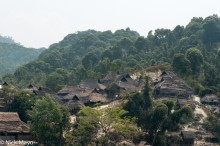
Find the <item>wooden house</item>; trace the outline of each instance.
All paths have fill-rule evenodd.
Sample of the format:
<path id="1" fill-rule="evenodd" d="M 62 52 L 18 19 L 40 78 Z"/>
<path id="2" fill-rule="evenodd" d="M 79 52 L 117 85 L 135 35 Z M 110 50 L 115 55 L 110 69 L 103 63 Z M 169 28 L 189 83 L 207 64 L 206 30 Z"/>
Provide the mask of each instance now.
<path id="1" fill-rule="evenodd" d="M 13 112 L 0 112 L 0 139 L 3 140 L 32 140 L 32 136 L 31 136 L 29 127 L 25 123 L 21 121 L 17 113 Z"/>
<path id="2" fill-rule="evenodd" d="M 213 94 L 208 94 L 210 95 L 206 95 L 201 99 L 201 103 L 204 104 L 218 106 L 219 105 L 219 101 L 217 96 Z"/>
<path id="3" fill-rule="evenodd" d="M 185 146 L 193 146 L 194 144 L 194 140 L 195 140 L 194 136 L 194 132 L 190 131 L 181 131 L 180 135 L 182 139 L 182 144 Z"/>
<path id="4" fill-rule="evenodd" d="M 192 88 L 187 85 L 183 80 L 178 77 L 172 72 L 165 72 L 164 70 L 160 76 L 154 83 L 154 88 L 153 92 L 156 97 L 167 97 L 174 98 L 172 97 L 183 98 L 188 98 L 193 93 Z"/>
<path id="5" fill-rule="evenodd" d="M 185 107 L 183 106 L 188 106 L 192 108 L 193 109 L 197 108 L 196 107 L 194 103 L 191 99 L 177 99 L 176 105 L 178 109 Z"/>
<path id="6" fill-rule="evenodd" d="M 104 93 L 104 91 L 106 88 L 106 86 L 95 80 L 86 80 L 82 82 L 79 86 L 82 88 L 90 90 L 94 90 L 99 93 Z"/>
<path id="7" fill-rule="evenodd" d="M 85 85 L 80 84 L 80 85 L 73 86 L 69 86 L 67 85 L 55 95 L 53 97 L 61 104 L 69 108 L 70 112 L 75 114 L 79 111 L 81 106 L 92 106 L 98 103 L 102 104 L 108 102 L 108 101 L 104 94 L 103 95 L 101 90 L 105 88 L 98 88 L 97 86 L 91 86 L 95 84 Z M 93 89 L 92 87 L 97 87 Z M 90 89 L 89 87 L 90 85 Z"/>

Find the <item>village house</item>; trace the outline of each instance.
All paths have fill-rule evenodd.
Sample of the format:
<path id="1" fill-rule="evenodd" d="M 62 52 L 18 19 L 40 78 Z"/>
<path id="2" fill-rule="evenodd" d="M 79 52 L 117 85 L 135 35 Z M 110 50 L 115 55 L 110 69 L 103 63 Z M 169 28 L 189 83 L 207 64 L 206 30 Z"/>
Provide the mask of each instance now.
<path id="1" fill-rule="evenodd" d="M 100 82 L 95 80 L 91 80 L 87 79 L 89 80 L 85 80 L 79 85 L 81 88 L 93 90 L 95 92 L 100 93 L 104 93 L 104 91 L 106 88 L 106 86 L 100 83 L 98 83 Z"/>
<path id="2" fill-rule="evenodd" d="M 194 136 L 194 132 L 190 131 L 181 131 L 180 135 L 182 139 L 182 144 L 185 146 L 193 146 L 194 144 L 194 140 L 195 140 Z"/>
<path id="3" fill-rule="evenodd" d="M 201 103 L 204 104 L 210 105 L 217 106 L 219 105 L 219 101 L 217 96 L 213 94 L 207 94 L 209 95 L 205 95 L 201 100 Z"/>
<path id="4" fill-rule="evenodd" d="M 180 109 L 184 107 L 184 106 L 188 106 L 192 108 L 193 109 L 197 108 L 196 107 L 193 101 L 191 100 L 193 99 L 184 99 L 186 98 L 180 99 L 181 98 L 177 99 L 176 106 L 179 110 Z"/>
<path id="5" fill-rule="evenodd" d="M 138 80 L 136 80 L 132 79 L 130 75 L 129 74 L 125 74 L 127 75 L 121 76 L 120 80 L 117 81 L 119 87 L 124 89 L 128 92 L 131 92 L 136 90 L 137 91 L 141 90 L 144 84 L 145 83 L 141 80 L 136 79 Z"/>
<path id="6" fill-rule="evenodd" d="M 154 87 L 154 88 L 153 92 L 156 97 L 164 97 L 175 98 L 173 97 L 180 98 L 188 98 L 193 93 L 192 88 L 187 85 L 182 79 L 178 77 L 172 72 L 169 72 L 163 71 L 159 78 L 153 81 Z"/>
<path id="7" fill-rule="evenodd" d="M 34 86 L 31 84 L 27 86 L 28 87 L 23 90 L 28 91 L 29 91 L 35 94 L 36 96 L 40 96 L 41 97 L 46 95 L 47 94 L 53 94 L 53 92 L 50 88 L 44 87 L 40 87 L 38 88 Z"/>
<path id="8" fill-rule="evenodd" d="M 32 140 L 32 136 L 31 136 L 29 127 L 25 123 L 21 121 L 17 113 L 13 112 L 0 112 L 0 140 Z"/>
<path id="9" fill-rule="evenodd" d="M 111 73 L 107 74 L 104 78 L 99 80 L 99 84 L 100 83 L 104 85 L 107 86 L 111 84 L 117 80 L 119 80 L 119 79 L 121 76 L 119 72 L 115 73 Z"/>
<path id="10" fill-rule="evenodd" d="M 93 106 L 96 104 L 103 104 L 107 102 L 108 102 L 106 95 L 107 97 L 107 95 L 103 93 L 103 90 L 106 88 L 100 84 L 94 84 L 94 82 L 88 82 L 91 84 L 85 84 L 85 81 L 84 83 L 79 85 L 73 86 L 66 85 L 63 89 L 60 90 L 57 94 L 53 96 L 59 103 L 69 108 L 70 112 L 75 114 L 76 113 L 79 111 L 81 106 Z"/>

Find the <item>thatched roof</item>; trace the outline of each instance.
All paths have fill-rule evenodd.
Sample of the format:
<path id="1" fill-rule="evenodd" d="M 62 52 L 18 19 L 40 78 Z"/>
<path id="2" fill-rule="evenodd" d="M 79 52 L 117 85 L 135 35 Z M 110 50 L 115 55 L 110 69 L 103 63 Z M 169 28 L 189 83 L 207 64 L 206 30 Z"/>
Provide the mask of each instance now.
<path id="1" fill-rule="evenodd" d="M 29 133 L 29 127 L 25 123 L 21 121 L 17 113 L 13 112 L 0 112 L 0 132 L 13 133 Z"/>
<path id="2" fill-rule="evenodd" d="M 192 108 L 193 109 L 197 108 L 196 107 L 194 103 L 191 99 L 177 99 L 177 105 L 181 108 L 185 106 L 188 106 Z"/>
<path id="3" fill-rule="evenodd" d="M 60 96 L 65 96 L 72 93 L 74 94 L 82 92 L 85 92 L 86 89 L 83 87 L 79 85 L 72 86 L 70 85 L 66 85 L 56 94 Z"/>
<path id="4" fill-rule="evenodd" d="M 20 121 L 20 119 L 17 113 L 13 112 L 0 112 L 0 122 L 15 122 Z"/>
<path id="5" fill-rule="evenodd" d="M 218 97 L 216 95 L 212 94 L 207 94 L 209 95 L 205 95 L 201 100 L 201 102 L 208 102 L 206 103 L 211 102 L 217 102 L 218 104 L 219 100 L 218 102 Z"/>
<path id="6" fill-rule="evenodd" d="M 184 139 L 194 139 L 194 132 L 190 131 L 181 131 L 181 135 L 183 138 Z"/>
<path id="7" fill-rule="evenodd" d="M 101 90 L 105 90 L 106 88 L 106 86 L 100 83 L 97 82 L 99 81 L 93 80 L 87 80 L 83 81 L 80 85 L 81 86 L 88 89 L 92 89 L 92 90 L 96 88 L 97 89 Z"/>
<path id="8" fill-rule="evenodd" d="M 155 81 L 154 84 L 155 85 L 154 90 L 155 95 L 161 97 L 167 96 L 172 97 L 187 97 L 193 93 L 192 90 L 192 88 L 185 83 L 184 80 L 183 80 L 175 75 L 173 72 L 163 72 L 158 80 Z"/>
<path id="9" fill-rule="evenodd" d="M 93 93 L 89 96 L 91 97 L 89 98 L 91 102 L 103 102 L 101 103 L 107 102 L 107 99 L 101 94 L 97 93 Z"/>

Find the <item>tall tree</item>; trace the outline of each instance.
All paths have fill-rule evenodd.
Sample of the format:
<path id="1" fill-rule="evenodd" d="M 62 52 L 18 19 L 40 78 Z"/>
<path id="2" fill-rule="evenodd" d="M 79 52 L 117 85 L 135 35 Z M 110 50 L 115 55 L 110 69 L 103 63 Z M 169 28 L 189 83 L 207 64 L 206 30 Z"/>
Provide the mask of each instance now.
<path id="1" fill-rule="evenodd" d="M 49 146 L 61 146 L 63 142 L 62 140 L 63 132 L 69 125 L 69 115 L 67 111 L 63 109 L 52 100 L 49 96 L 45 96 L 45 98 L 37 100 L 31 111 L 29 112 L 31 120 L 29 123 L 30 125 L 31 131 L 36 137 L 39 143 L 42 144 Z"/>
<path id="2" fill-rule="evenodd" d="M 187 50 L 186 55 L 187 59 L 190 61 L 191 65 L 191 67 L 193 74 L 196 74 L 196 72 L 199 72 L 202 64 L 203 64 L 203 56 L 200 50 L 196 48 L 191 48 Z"/>
<path id="3" fill-rule="evenodd" d="M 172 66 L 175 71 L 181 74 L 187 74 L 185 73 L 189 72 L 190 68 L 190 61 L 186 58 L 184 54 L 175 54 L 173 59 Z"/>

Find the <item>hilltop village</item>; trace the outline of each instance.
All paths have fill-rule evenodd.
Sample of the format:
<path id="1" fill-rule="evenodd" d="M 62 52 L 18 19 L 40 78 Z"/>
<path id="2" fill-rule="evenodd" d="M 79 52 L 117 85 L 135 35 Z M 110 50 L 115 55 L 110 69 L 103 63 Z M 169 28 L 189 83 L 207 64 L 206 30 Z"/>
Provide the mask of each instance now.
<path id="1" fill-rule="evenodd" d="M 220 131 L 219 108 L 220 86 L 220 18 L 216 14 L 203 18 L 194 16 L 186 26 L 178 25 L 174 29 L 160 28 L 150 31 L 143 36 L 128 27 L 124 29 L 100 31 L 93 30 L 79 31 L 69 34 L 57 43 L 52 44 L 46 49 L 30 49 L 22 46 L 9 37 L 0 37 L 0 62 L 1 69 L 0 75 L 1 79 L 0 94 L 0 142 L 25 140 L 39 145 L 52 146 L 94 146 L 137 145 L 166 146 L 209 145 L 213 146 L 219 145 Z"/>
<path id="2" fill-rule="evenodd" d="M 26 94 L 32 94 L 38 98 L 48 96 L 58 104 L 66 108 L 70 113 L 69 117 L 70 129 L 62 132 L 67 134 L 76 128 L 82 108 L 87 107 L 97 110 L 110 109 L 116 107 L 129 107 L 131 100 L 134 96 L 130 98 L 129 96 L 138 95 L 145 91 L 147 83 L 149 86 L 149 94 L 154 104 L 161 103 L 174 103 L 170 107 L 168 116 L 170 115 L 172 120 L 172 114 L 183 109 L 186 107 L 192 109 L 192 116 L 189 120 L 185 114 L 185 118 L 175 117 L 176 122 L 182 120 L 177 125 L 167 129 L 164 133 L 167 137 L 165 143 L 170 146 L 180 145 L 187 146 L 197 145 L 195 146 L 208 145 L 217 146 L 219 143 L 219 138 L 217 134 L 207 129 L 207 119 L 211 116 L 215 116 L 216 118 L 220 118 L 219 105 L 219 97 L 214 94 L 206 94 L 202 97 L 193 94 L 193 90 L 184 80 L 180 78 L 172 71 L 161 71 L 159 70 L 152 73 L 146 72 L 142 75 L 132 74 L 121 74 L 117 72 L 106 75 L 104 78 L 97 80 L 86 79 L 77 85 L 65 85 L 62 89 L 57 92 L 52 91 L 50 88 L 44 87 L 37 87 L 31 84 L 24 89 L 16 89 L 16 87 L 5 82 L 1 84 L 0 95 L 0 140 L 31 141 L 38 142 L 37 136 L 31 132 L 28 120 L 24 116 L 19 108 L 13 108 L 13 104 L 17 97 L 14 90 L 20 90 Z M 148 140 L 150 133 L 142 130 L 138 132 L 143 136 L 136 141 L 125 137 L 116 142 L 115 145 L 119 146 L 124 145 L 134 146 L 135 145 L 141 146 L 154 145 L 156 137 L 157 135 L 159 137 L 165 123 L 166 119 L 164 119 L 159 123 L 159 127 L 157 127 L 150 144 Z M 70 143 L 74 143 L 77 139 L 72 138 Z M 68 139 L 64 133 L 61 139 Z M 100 131 L 97 131 L 97 135 L 102 135 Z M 21 116 L 26 121 L 21 121 Z M 147 81 L 145 76 L 149 79 Z M 139 103 L 140 107 L 141 109 L 141 103 Z M 130 111 L 135 110 L 135 108 Z"/>

